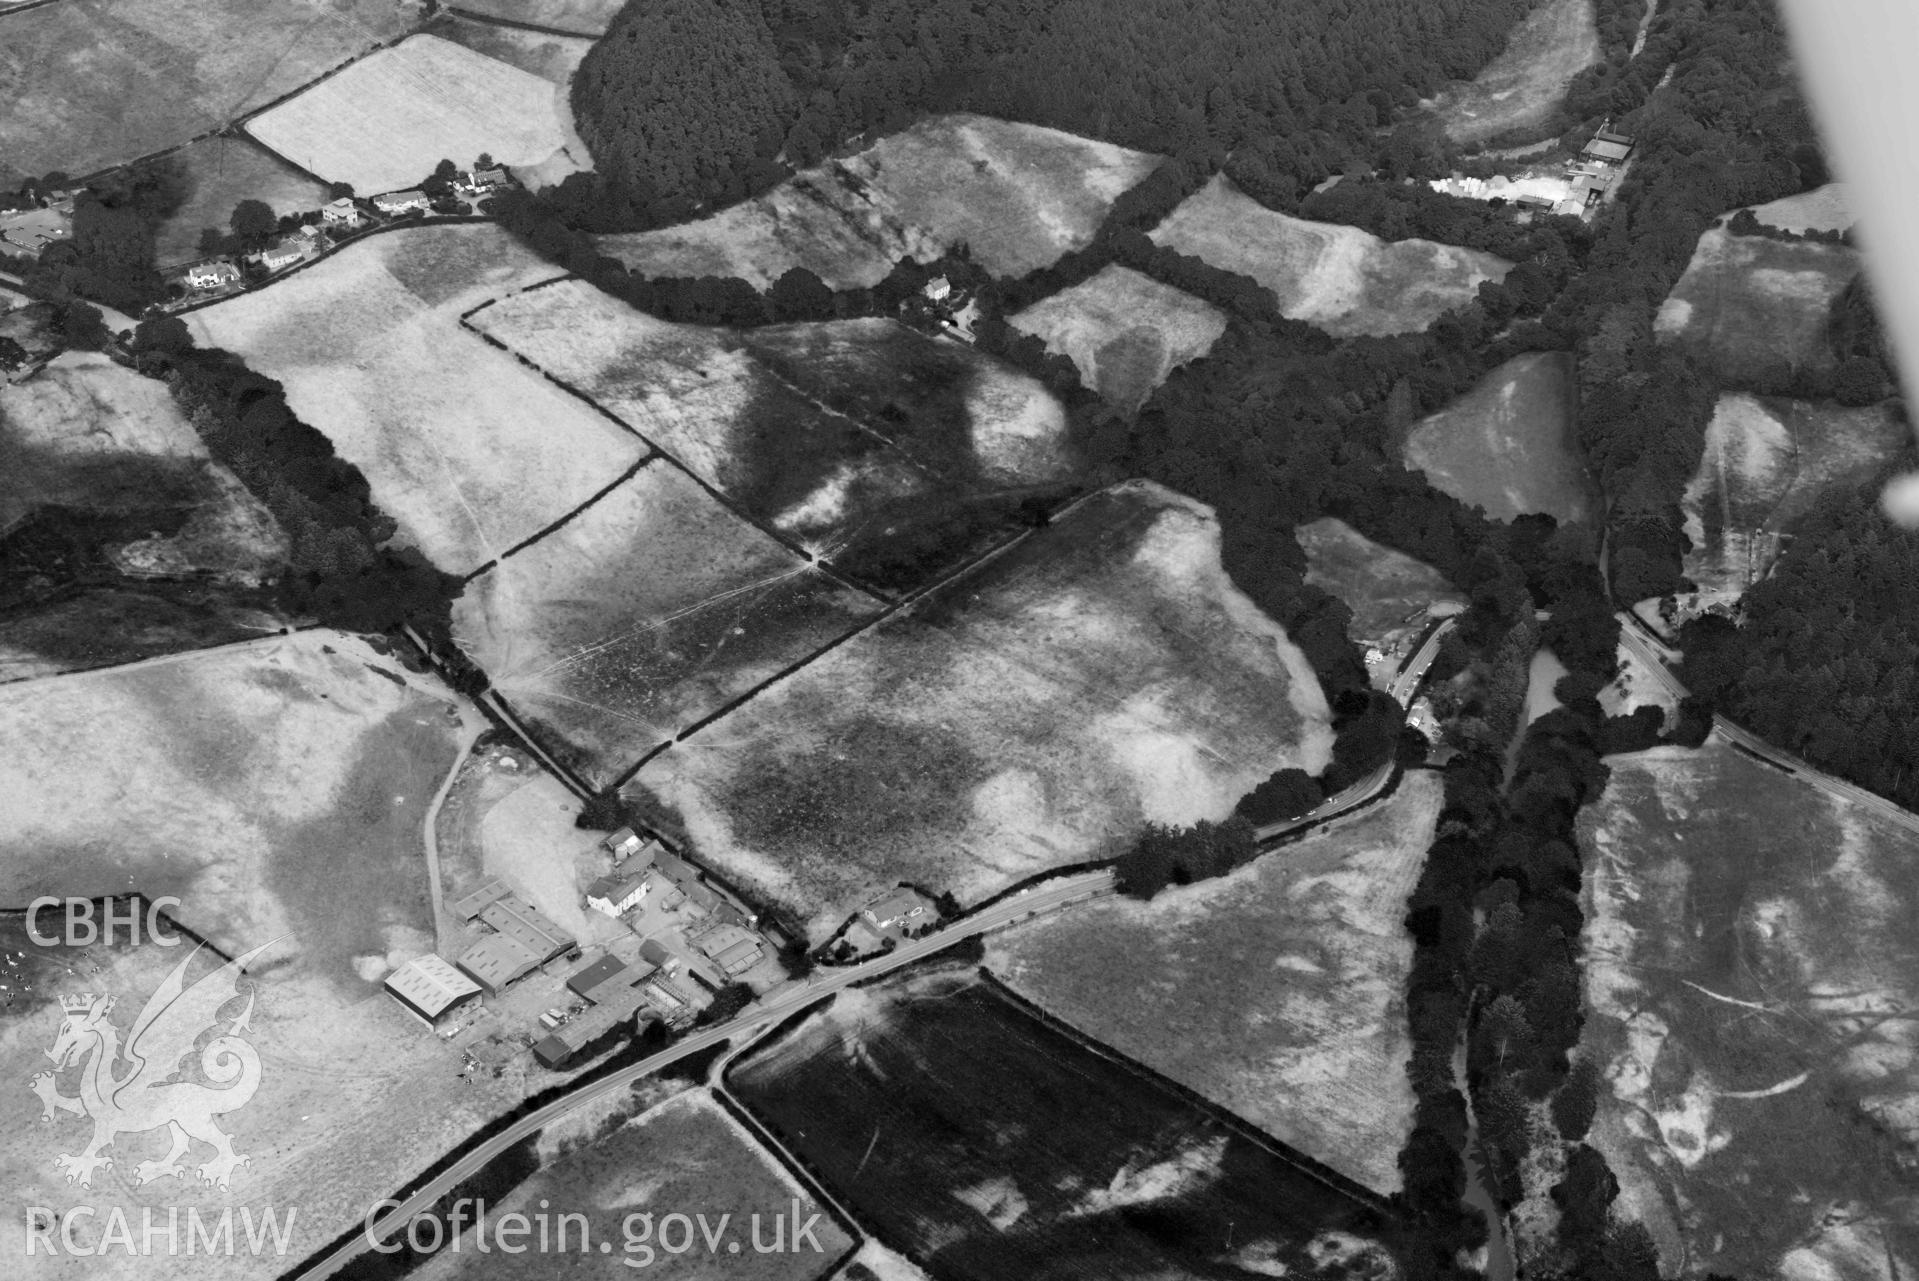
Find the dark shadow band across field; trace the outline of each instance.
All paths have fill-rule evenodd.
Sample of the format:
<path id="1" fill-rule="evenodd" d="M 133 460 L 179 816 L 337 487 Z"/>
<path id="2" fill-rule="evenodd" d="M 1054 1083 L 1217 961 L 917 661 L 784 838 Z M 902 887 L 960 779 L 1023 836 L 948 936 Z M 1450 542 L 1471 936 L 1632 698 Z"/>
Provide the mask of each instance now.
<path id="1" fill-rule="evenodd" d="M 938 1278 L 1007 1279 L 1290 1276 L 1294 1277 L 1382 1277 L 1394 1274 L 1387 1244 L 1397 1227 L 1377 1200 L 1272 1140 L 1207 1109 L 1137 1066 L 1076 1039 L 993 984 L 961 969 L 898 977 L 841 997 L 734 1065 L 725 1078 L 736 1096 L 882 1239 Z"/>

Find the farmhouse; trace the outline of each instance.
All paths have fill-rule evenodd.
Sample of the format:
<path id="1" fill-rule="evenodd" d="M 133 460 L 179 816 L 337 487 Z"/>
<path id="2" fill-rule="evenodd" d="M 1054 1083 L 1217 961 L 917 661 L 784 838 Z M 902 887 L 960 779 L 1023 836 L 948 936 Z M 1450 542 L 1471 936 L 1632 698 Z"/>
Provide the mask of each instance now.
<path id="1" fill-rule="evenodd" d="M 586 902 L 589 907 L 608 916 L 619 917 L 644 900 L 648 885 L 646 870 L 643 866 L 635 872 L 621 868 L 592 882 L 586 889 Z"/>
<path id="2" fill-rule="evenodd" d="M 461 173 L 454 186 L 463 192 L 475 195 L 481 195 L 508 185 L 509 179 L 504 169 L 496 168 L 476 169 L 468 173 Z"/>
<path id="3" fill-rule="evenodd" d="M 905 886 L 901 886 L 884 895 L 861 910 L 859 914 L 862 923 L 876 933 L 884 935 L 890 932 L 896 935 L 908 929 L 913 929 L 932 924 L 938 919 L 938 912 L 921 894 Z"/>
<path id="4" fill-rule="evenodd" d="M 387 977 L 384 984 L 387 991 L 406 1009 L 431 1027 L 439 1025 L 457 1011 L 478 998 L 481 988 L 441 956 L 429 953 L 407 962 Z"/>
<path id="5" fill-rule="evenodd" d="M 186 268 L 183 277 L 189 286 L 196 289 L 209 289 L 230 287 L 239 284 L 242 274 L 236 264 L 223 260 L 211 260 L 206 262 L 192 264 Z"/>
<path id="6" fill-rule="evenodd" d="M 376 209 L 391 216 L 414 210 L 425 211 L 429 208 L 429 201 L 424 192 L 418 189 L 400 191 L 380 194 L 373 197 L 372 202 Z"/>

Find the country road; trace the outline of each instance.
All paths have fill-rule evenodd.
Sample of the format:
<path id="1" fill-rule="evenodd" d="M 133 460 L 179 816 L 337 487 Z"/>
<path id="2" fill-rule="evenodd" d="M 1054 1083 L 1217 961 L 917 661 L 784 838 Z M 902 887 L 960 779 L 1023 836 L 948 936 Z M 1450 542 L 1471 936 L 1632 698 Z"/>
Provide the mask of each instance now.
<path id="1" fill-rule="evenodd" d="M 1325 822 L 1371 799 L 1392 779 L 1394 764 L 1389 760 L 1371 773 L 1304 814 L 1255 829 L 1255 841 L 1265 843 L 1301 829 Z M 1436 656 L 1445 637 L 1456 625 L 1456 615 L 1436 621 L 1421 645 L 1403 661 L 1389 684 L 1388 693 L 1403 705 L 1408 705 Z"/>
<path id="2" fill-rule="evenodd" d="M 1725 718 L 1715 714 L 1712 732 L 1769 764 L 1801 778 L 1818 789 L 1869 810 L 1919 836 L 1919 816 L 1846 780 L 1828 775 L 1803 760 L 1781 750 Z M 1619 611 L 1622 643 L 1675 699 L 1685 697 L 1688 692 L 1665 665 L 1669 647 L 1652 635 L 1631 611 Z"/>
<path id="3" fill-rule="evenodd" d="M 814 973 L 807 980 L 750 1007 L 728 1023 L 697 1032 L 633 1066 L 579 1088 L 525 1116 L 471 1150 L 369 1226 L 363 1224 L 345 1243 L 290 1277 L 292 1281 L 314 1281 L 331 1275 L 368 1249 L 373 1238 L 388 1241 L 414 1217 L 510 1147 L 526 1139 L 574 1108 L 627 1088 L 634 1081 L 745 1032 L 777 1022 L 851 984 L 869 980 L 922 959 L 962 940 L 1003 927 L 1025 917 L 1115 892 L 1115 879 L 1111 869 L 1099 869 L 1021 892 L 921 940 L 905 942 L 893 952 L 856 966 Z"/>

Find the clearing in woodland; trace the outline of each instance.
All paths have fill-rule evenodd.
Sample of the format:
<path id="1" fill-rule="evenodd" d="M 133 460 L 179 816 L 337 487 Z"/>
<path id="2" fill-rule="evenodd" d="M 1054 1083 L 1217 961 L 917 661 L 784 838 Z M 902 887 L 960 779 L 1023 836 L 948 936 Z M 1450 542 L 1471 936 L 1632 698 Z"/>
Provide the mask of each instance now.
<path id="1" fill-rule="evenodd" d="M 904 880 L 974 902 L 1045 869 L 1118 855 L 1148 821 L 1183 824 L 1229 816 L 1240 797 L 1275 770 L 1292 764 L 1316 773 L 1330 757 L 1327 703 L 1301 651 L 1232 585 L 1220 564 L 1219 526 L 1208 508 L 1148 482 L 1130 482 L 1090 497 L 1029 538 L 820 658 L 644 765 L 624 792 L 656 824 L 681 836 L 731 880 L 788 909 L 821 940 L 868 894 Z"/>
<path id="2" fill-rule="evenodd" d="M 1465 395 L 1411 427 L 1404 451 L 1407 466 L 1422 471 L 1436 488 L 1503 521 L 1529 513 L 1547 513 L 1562 523 L 1591 520 L 1598 500 L 1578 447 L 1573 411 L 1572 357 L 1564 353 L 1527 353 L 1501 364 Z"/>
<path id="3" fill-rule="evenodd" d="M 1160 164 L 1156 156 L 1034 125 L 963 114 L 931 117 L 884 138 L 859 153 L 806 170 L 771 191 L 696 222 L 653 231 L 599 237 L 599 248 L 645 276 L 737 276 L 762 289 L 792 266 L 807 267 L 835 288 L 867 287 L 881 280 L 902 257 L 924 262 L 963 242 L 975 261 L 998 276 L 1023 276 L 1090 242 L 1114 200 Z"/>
<path id="4" fill-rule="evenodd" d="M 629 470 L 646 452 L 643 442 L 460 326 L 459 315 L 500 293 L 553 277 L 556 271 L 495 226 L 472 224 L 411 228 L 366 238 L 264 290 L 241 295 L 186 317 L 200 344 L 234 350 L 254 369 L 283 383 L 290 407 L 367 476 L 375 502 L 398 522 L 402 535 L 445 571 L 469 574 L 567 515 Z"/>
<path id="5" fill-rule="evenodd" d="M 1919 1058 L 1912 1011 L 1919 1006 L 1919 888 L 1910 833 L 1885 817 L 1761 764 L 1716 737 L 1697 751 L 1667 748 L 1608 758 L 1612 776 L 1600 800 L 1579 815 L 1586 865 L 1586 1016 L 1581 1054 L 1595 1059 L 1605 1078 L 1592 1135 L 1622 1187 L 1613 1211 L 1650 1229 L 1667 1275 L 1898 1278 L 1919 1271 L 1919 1208 L 1912 1196 L 1911 1154 L 1919 1140 Z"/>
<path id="6" fill-rule="evenodd" d="M 549 749 L 599 786 L 610 784 L 646 752 L 864 622 L 881 608 L 872 598 L 843 586 L 716 503 L 678 468 L 656 459 L 554 532 L 504 560 L 468 584 L 454 611 L 456 639 Z"/>
<path id="7" fill-rule="evenodd" d="M 1226 329 L 1225 315 L 1210 304 L 1127 267 L 1112 263 L 1090 278 L 1037 303 L 1009 318 L 1012 326 L 1044 339 L 1050 352 L 1068 356 L 1078 368 L 1083 385 L 1098 392 L 1107 403 L 1124 412 L 1136 411 L 1174 368 L 1205 355 Z"/>
<path id="8" fill-rule="evenodd" d="M 1353 1179 L 1388 1195 L 1400 1185 L 1395 1160 L 1411 1128 L 1414 1099 L 1404 1070 L 1410 1051 L 1404 996 L 1413 944 L 1403 925 L 1409 895 L 1431 843 L 1443 796 L 1438 774 L 1408 772 L 1391 798 L 1221 878 L 1164 891 L 1147 904 L 1120 897 L 1040 919 L 991 937 L 987 966 L 1016 991 L 1088 1036 L 1168 1076 Z"/>
<path id="9" fill-rule="evenodd" d="M 1354 227 L 1303 220 L 1265 208 L 1220 174 L 1183 202 L 1150 234 L 1154 242 L 1222 269 L 1249 276 L 1273 292 L 1283 315 L 1310 323 L 1335 336 L 1384 335 L 1423 331 L 1445 312 L 1473 300 L 1480 283 L 1502 280 L 1512 264 L 1490 254 L 1419 239 L 1387 242 Z"/>
<path id="10" fill-rule="evenodd" d="M 1306 582 L 1333 594 L 1353 611 L 1347 634 L 1358 645 L 1375 649 L 1395 658 L 1422 632 L 1431 617 L 1463 610 L 1467 600 L 1439 572 L 1423 562 L 1365 537 L 1337 518 L 1324 517 L 1295 529 L 1295 536 L 1307 557 Z"/>
<path id="11" fill-rule="evenodd" d="M 1698 588 L 1694 606 L 1729 605 L 1769 573 L 1793 524 L 1810 510 L 1820 496 L 1834 488 L 1858 488 L 1873 480 L 1910 440 L 1910 430 L 1888 405 L 1850 408 L 1831 403 L 1755 397 L 1741 392 L 1721 395 L 1707 428 L 1700 463 L 1681 500 L 1689 546 L 1683 572 Z"/>
<path id="12" fill-rule="evenodd" d="M 416 0 L 116 0 L 104 5 L 53 3 L 8 16 L 0 57 L 0 175 L 0 184 L 11 188 L 23 177 L 56 170 L 80 177 L 211 133 L 405 31 L 417 22 L 422 10 Z"/>
<path id="13" fill-rule="evenodd" d="M 556 86 L 539 76 L 433 35 L 418 35 L 368 57 L 246 123 L 249 132 L 268 147 L 328 181 L 349 183 L 363 195 L 419 185 L 444 157 L 464 170 L 483 152 L 507 166 L 539 165 L 567 144 L 567 131 L 556 110 Z"/>
<path id="14" fill-rule="evenodd" d="M 1362 1192 L 1181 1096 L 1157 1078 L 1040 1018 L 992 983 L 953 967 L 896 976 L 847 992 L 730 1068 L 725 1082 L 878 1236 L 936 1277 L 970 1281 L 1021 1279 L 1329 1276 L 1374 1281 L 1398 1275 L 1386 1245 L 1394 1225 Z"/>
<path id="15" fill-rule="evenodd" d="M 1076 478 L 1063 408 L 1033 377 L 960 343 L 935 339 L 885 319 L 766 326 L 738 331 L 663 322 L 577 280 L 502 299 L 470 317 L 469 324 L 588 398 L 672 457 L 764 526 L 862 584 L 891 594 L 935 580 L 1030 522 L 1026 504 L 1059 496 Z"/>
<path id="16" fill-rule="evenodd" d="M 1475 142 L 1546 121 L 1561 102 L 1574 76 L 1598 61 L 1601 53 L 1593 0 L 1545 0 L 1515 28 L 1504 51 L 1469 83 L 1451 88 L 1423 105 L 1438 116 L 1449 140 L 1458 143 Z"/>
<path id="17" fill-rule="evenodd" d="M 1658 311 L 1654 330 L 1661 339 L 1683 346 L 1731 384 L 1762 385 L 1792 371 L 1829 369 L 1835 361 L 1828 328 L 1833 305 L 1860 270 L 1858 251 L 1847 245 L 1734 235 L 1721 222 L 1701 235 L 1690 264 Z"/>

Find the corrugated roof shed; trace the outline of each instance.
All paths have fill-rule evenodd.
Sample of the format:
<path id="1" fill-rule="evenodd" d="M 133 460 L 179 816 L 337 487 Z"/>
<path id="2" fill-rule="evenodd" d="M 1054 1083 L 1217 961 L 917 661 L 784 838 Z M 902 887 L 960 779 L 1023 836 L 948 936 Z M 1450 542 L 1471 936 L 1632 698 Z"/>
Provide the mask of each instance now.
<path id="1" fill-rule="evenodd" d="M 488 879 L 475 889 L 453 902 L 454 913 L 463 920 L 470 920 L 480 915 L 486 906 L 510 894 L 512 890 L 497 877 Z"/>
<path id="2" fill-rule="evenodd" d="M 435 1022 L 481 992 L 479 986 L 443 958 L 435 954 L 426 954 L 407 962 L 387 977 L 384 984 L 387 990 L 409 1008 L 430 1022 Z"/>
<path id="3" fill-rule="evenodd" d="M 506 986 L 538 966 L 542 960 L 517 940 L 503 933 L 496 933 L 483 938 L 462 954 L 458 961 L 458 967 L 488 992 L 496 994 Z"/>
<path id="4" fill-rule="evenodd" d="M 614 980 L 629 969 L 625 964 L 610 954 L 606 954 L 571 974 L 566 981 L 568 988 L 584 998 L 591 999 L 595 989 Z"/>
<path id="5" fill-rule="evenodd" d="M 504 934 L 514 939 L 543 962 L 568 950 L 575 945 L 574 937 L 533 906 L 510 894 L 487 905 L 480 913 L 480 919 Z"/>

